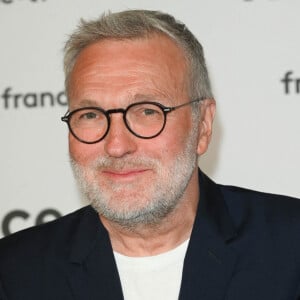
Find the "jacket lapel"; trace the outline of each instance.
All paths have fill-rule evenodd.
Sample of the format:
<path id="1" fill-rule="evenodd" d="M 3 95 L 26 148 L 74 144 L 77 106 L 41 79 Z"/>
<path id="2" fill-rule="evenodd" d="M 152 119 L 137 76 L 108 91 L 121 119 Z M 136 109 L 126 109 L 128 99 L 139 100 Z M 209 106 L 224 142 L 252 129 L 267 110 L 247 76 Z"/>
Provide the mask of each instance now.
<path id="1" fill-rule="evenodd" d="M 236 236 L 236 232 L 231 219 L 229 215 L 222 195 L 217 185 L 208 179 L 204 174 L 200 173 L 200 200 L 197 214 L 185 260 L 179 300 L 184 300 L 215 299 L 213 300 L 223 299 L 234 269 L 236 260 L 236 255 L 228 245 L 230 240 L 233 240 Z"/>
<path id="2" fill-rule="evenodd" d="M 69 272 L 69 281 L 74 299 L 100 300 L 103 299 L 107 300 L 111 299 L 116 300 L 123 300 L 122 289 L 115 261 L 108 234 L 106 230 L 101 223 L 97 214 L 90 206 L 81 220 L 71 243 L 71 247 L 70 258 L 68 268 Z"/>

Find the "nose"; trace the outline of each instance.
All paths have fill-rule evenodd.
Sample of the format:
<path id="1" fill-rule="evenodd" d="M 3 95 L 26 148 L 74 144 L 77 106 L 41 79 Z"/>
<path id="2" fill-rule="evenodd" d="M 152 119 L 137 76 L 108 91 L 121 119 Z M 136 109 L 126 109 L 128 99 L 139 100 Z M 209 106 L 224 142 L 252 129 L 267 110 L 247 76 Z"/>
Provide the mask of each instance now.
<path id="1" fill-rule="evenodd" d="M 122 113 L 111 114 L 110 119 L 111 119 L 109 131 L 103 141 L 104 143 L 104 149 L 107 154 L 112 157 L 119 158 L 132 153 L 137 149 L 136 140 L 137 138 L 131 133 L 129 131 L 126 126 L 124 122 Z"/>

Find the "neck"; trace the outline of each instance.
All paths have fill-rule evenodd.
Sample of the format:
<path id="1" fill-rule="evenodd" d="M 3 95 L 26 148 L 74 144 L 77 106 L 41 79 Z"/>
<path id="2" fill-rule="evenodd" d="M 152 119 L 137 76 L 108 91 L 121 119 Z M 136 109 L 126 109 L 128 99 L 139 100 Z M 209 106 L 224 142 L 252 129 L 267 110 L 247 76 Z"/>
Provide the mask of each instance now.
<path id="1" fill-rule="evenodd" d="M 146 224 L 137 225 L 131 228 L 125 227 L 110 221 L 103 216 L 99 216 L 102 222 L 109 234 L 113 250 L 127 256 L 145 256 L 156 255 L 170 250 L 178 246 L 190 237 L 196 214 L 199 198 L 198 175 L 196 171 L 192 176 L 191 180 L 183 196 L 174 210 L 157 224 L 145 225 Z"/>

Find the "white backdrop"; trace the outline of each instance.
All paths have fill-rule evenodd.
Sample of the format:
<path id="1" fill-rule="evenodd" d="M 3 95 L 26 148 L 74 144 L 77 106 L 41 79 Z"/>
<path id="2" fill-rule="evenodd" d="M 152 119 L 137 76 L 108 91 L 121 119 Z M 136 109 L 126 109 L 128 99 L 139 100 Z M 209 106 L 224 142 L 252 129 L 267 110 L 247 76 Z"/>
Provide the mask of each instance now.
<path id="1" fill-rule="evenodd" d="M 66 100 L 63 94 L 62 49 L 68 34 L 74 29 L 80 18 L 94 18 L 108 10 L 115 11 L 138 8 L 161 10 L 170 13 L 185 23 L 198 38 L 204 47 L 218 106 L 213 139 L 209 152 L 199 160 L 202 169 L 217 182 L 242 186 L 254 189 L 300 197 L 299 177 L 300 157 L 300 44 L 299 36 L 300 24 L 300 0 L 294 0 L 162 0 L 131 0 L 126 1 L 116 0 L 0 0 L 0 144 L 0 177 L 1 181 L 0 198 L 0 236 L 70 212 L 83 205 L 75 186 L 69 164 L 67 141 L 67 127 L 59 120 L 66 110 Z"/>

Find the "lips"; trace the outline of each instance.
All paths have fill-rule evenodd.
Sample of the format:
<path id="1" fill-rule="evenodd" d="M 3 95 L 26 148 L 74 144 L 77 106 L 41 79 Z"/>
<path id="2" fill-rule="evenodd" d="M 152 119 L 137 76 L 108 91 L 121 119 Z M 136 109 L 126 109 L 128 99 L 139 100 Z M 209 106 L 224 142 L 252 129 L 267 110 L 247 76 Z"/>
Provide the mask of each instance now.
<path id="1" fill-rule="evenodd" d="M 143 174 L 149 170 L 150 169 L 126 169 L 122 170 L 104 169 L 106 170 L 102 170 L 102 174 L 106 176 L 111 178 L 120 179 L 125 178 L 123 179 L 136 177 Z"/>

